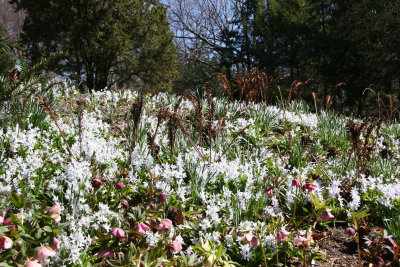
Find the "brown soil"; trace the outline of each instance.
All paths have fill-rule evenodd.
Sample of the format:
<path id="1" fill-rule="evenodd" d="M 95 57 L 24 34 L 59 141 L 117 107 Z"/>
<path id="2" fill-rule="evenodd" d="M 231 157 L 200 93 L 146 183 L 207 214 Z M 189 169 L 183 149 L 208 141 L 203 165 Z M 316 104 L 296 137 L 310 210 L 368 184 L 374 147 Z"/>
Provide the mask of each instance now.
<path id="1" fill-rule="evenodd" d="M 326 261 L 321 261 L 317 262 L 315 266 L 327 267 L 336 266 L 358 266 L 357 245 L 355 241 L 350 237 L 346 236 L 343 231 L 343 229 L 338 228 L 334 228 L 331 232 L 324 237 L 320 239 L 315 240 L 319 247 L 320 252 L 325 255 Z"/>

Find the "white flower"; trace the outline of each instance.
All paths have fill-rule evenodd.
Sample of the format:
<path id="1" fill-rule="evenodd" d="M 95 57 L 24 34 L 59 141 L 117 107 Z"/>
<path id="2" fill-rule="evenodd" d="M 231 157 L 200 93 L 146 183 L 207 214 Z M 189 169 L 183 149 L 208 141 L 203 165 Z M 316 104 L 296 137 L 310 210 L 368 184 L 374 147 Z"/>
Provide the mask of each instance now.
<path id="1" fill-rule="evenodd" d="M 242 258 L 248 261 L 252 259 L 254 255 L 253 254 L 251 251 L 251 247 L 252 248 L 250 244 L 245 244 L 240 246 Z"/>
<path id="2" fill-rule="evenodd" d="M 146 234 L 146 242 L 147 242 L 149 246 L 153 247 L 157 244 L 160 239 L 161 235 L 157 232 L 155 234 L 150 231 L 147 231 Z"/>
<path id="3" fill-rule="evenodd" d="M 349 208 L 350 208 L 355 211 L 358 210 L 359 207 L 361 203 L 361 199 L 359 195 L 358 190 L 356 187 L 353 187 L 351 191 L 351 194 L 352 200 L 349 204 Z"/>

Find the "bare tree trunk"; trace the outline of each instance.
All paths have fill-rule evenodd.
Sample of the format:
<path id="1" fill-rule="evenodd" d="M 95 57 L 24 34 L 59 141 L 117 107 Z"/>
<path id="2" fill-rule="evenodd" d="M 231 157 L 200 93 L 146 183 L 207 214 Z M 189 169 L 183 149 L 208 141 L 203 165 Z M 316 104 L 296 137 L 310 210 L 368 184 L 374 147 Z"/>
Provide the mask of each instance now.
<path id="1" fill-rule="evenodd" d="M 15 11 L 13 7 L 8 1 L 4 0 L 0 2 L 0 28 L 2 28 L 3 29 L 5 34 L 10 40 L 15 42 L 19 41 L 20 35 L 22 31 L 22 27 L 25 17 L 25 16 L 24 12 L 20 11 Z"/>

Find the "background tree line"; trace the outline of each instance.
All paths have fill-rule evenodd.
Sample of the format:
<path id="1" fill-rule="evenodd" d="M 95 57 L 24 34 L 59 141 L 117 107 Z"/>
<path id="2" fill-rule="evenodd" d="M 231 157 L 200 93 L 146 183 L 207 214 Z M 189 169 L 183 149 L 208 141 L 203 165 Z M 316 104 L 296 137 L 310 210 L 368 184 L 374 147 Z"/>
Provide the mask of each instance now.
<path id="1" fill-rule="evenodd" d="M 394 0 L 170 0 L 105 0 L 68 0 L 56 1 L 2 0 L 0 4 L 4 6 L 0 13 L 3 35 L 13 31 L 12 39 L 23 44 L 28 60 L 35 63 L 55 52 L 61 52 L 62 56 L 48 68 L 55 73 L 69 77 L 85 87 L 98 90 L 108 86 L 143 86 L 165 90 L 173 88 L 178 92 L 201 89 L 205 82 L 211 81 L 216 92 L 220 92 L 218 72 L 224 73 L 233 82 L 235 73 L 246 74 L 255 66 L 270 75 L 284 77 L 283 85 L 288 85 L 295 80 L 315 79 L 310 88 L 323 100 L 339 82 L 345 82 L 346 86 L 338 94 L 347 105 L 358 104 L 357 109 L 362 110 L 363 89 L 370 87 L 379 92 L 399 95 L 400 59 L 400 1 Z M 9 62 L 1 51 L 0 60 L 8 63 L 1 65 L 9 67 Z M 11 4 L 19 15 L 9 17 Z"/>
<path id="2" fill-rule="evenodd" d="M 11 0 L 7 3 L 12 6 L 16 12 L 22 12 L 25 16 L 19 38 L 28 60 L 35 64 L 55 53 L 60 55 L 47 66 L 49 70 L 59 75 L 66 76 L 77 82 L 82 87 L 97 90 L 114 86 L 143 86 L 165 90 L 170 90 L 177 73 L 176 68 L 176 49 L 173 43 L 173 35 L 169 27 L 166 7 L 157 0 L 66 0 L 56 1 L 40 0 L 36 1 L 22 0 Z"/>
<path id="3" fill-rule="evenodd" d="M 232 79 L 232 73 L 245 73 L 256 67 L 269 74 L 276 76 L 280 75 L 284 77 L 284 82 L 288 86 L 292 81 L 313 78 L 312 88 L 323 100 L 339 82 L 345 82 L 346 86 L 338 93 L 345 105 L 361 112 L 364 89 L 368 87 L 383 93 L 392 93 L 399 96 L 400 58 L 400 1 L 394 0 L 375 1 L 371 0 L 202 0 L 168 0 L 170 20 L 176 34 L 179 54 L 178 61 L 185 70 L 175 87 L 182 90 L 189 86 L 200 88 L 206 79 L 213 77 L 215 72 L 223 72 Z"/>

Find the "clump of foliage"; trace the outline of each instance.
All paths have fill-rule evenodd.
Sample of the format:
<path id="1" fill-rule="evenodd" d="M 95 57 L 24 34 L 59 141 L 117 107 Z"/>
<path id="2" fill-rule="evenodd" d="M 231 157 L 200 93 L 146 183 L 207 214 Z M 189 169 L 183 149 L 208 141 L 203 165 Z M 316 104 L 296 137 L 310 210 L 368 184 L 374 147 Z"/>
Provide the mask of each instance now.
<path id="1" fill-rule="evenodd" d="M 179 96 L 163 93 L 152 95 L 128 90 L 95 92 L 81 96 L 74 88 L 52 82 L 31 92 L 26 98 L 44 113 L 43 124 L 31 123 L 34 108 L 27 108 L 22 120 L 11 123 L 0 132 L 0 238 L 0 259 L 10 265 L 16 262 L 21 265 L 31 262 L 38 264 L 81 266 L 99 265 L 132 266 L 256 266 L 301 264 L 306 267 L 318 260 L 330 259 L 319 250 L 319 245 L 332 235 L 332 227 L 341 225 L 357 248 L 353 251 L 359 264 L 387 261 L 398 262 L 396 214 L 399 210 L 399 184 L 400 170 L 397 163 L 400 154 L 399 125 L 372 120 L 363 121 L 339 115 L 336 124 L 330 121 L 333 113 L 308 113 L 308 107 L 298 101 L 285 101 L 281 108 L 260 103 L 245 103 L 212 97 L 209 86 L 204 87 L 204 94 Z M 389 232 L 379 231 L 372 224 L 386 227 Z"/>

